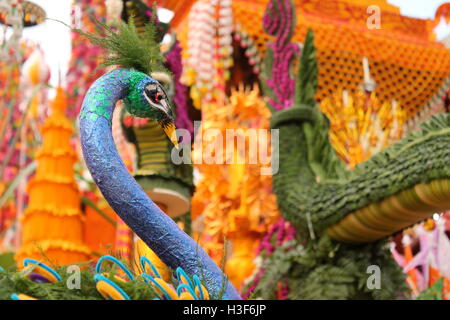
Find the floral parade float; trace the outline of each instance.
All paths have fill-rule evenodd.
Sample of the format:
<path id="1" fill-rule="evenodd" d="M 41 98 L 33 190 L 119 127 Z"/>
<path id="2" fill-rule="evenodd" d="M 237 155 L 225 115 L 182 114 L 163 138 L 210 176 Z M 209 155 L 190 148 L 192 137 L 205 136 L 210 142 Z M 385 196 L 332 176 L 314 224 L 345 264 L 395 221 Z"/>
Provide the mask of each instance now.
<path id="1" fill-rule="evenodd" d="M 84 161 L 112 211 L 122 218 L 114 224 L 125 223 L 141 240 L 134 245 L 137 255 L 120 260 L 108 255 L 99 259 L 96 265 L 79 261 L 83 286 L 79 291 L 66 290 L 71 274 L 49 252 L 17 258 L 18 273 L 8 268 L 0 273 L 0 297 L 6 299 L 223 299 L 393 299 L 397 298 L 448 299 L 449 276 L 445 260 L 450 249 L 444 213 L 436 223 L 429 217 L 449 209 L 449 127 L 448 106 L 443 98 L 448 86 L 448 69 L 445 62 L 432 66 L 417 52 L 424 52 L 439 62 L 449 52 L 425 33 L 435 22 L 403 18 L 393 6 L 377 0 L 391 22 L 402 20 L 389 39 L 374 29 L 368 37 L 356 26 L 352 34 L 358 41 L 354 42 L 342 31 L 361 22 L 353 0 L 331 1 L 329 5 L 339 17 L 354 12 L 349 21 L 333 20 L 327 10 L 315 0 L 287 0 L 255 1 L 251 7 L 244 1 L 162 1 L 157 4 L 176 11 L 172 23 L 180 43 L 174 46 L 177 57 L 182 51 L 184 72 L 172 69 L 174 80 L 154 72 L 155 65 L 147 62 L 160 59 L 158 38 L 139 19 L 140 1 L 108 1 L 107 16 L 116 18 L 115 24 L 99 24 L 106 38 L 76 30 L 76 34 L 109 51 L 101 60 L 118 68 L 85 81 L 80 117 L 80 135 Z M 193 146 L 194 167 L 200 174 L 192 200 L 192 239 L 168 215 L 167 210 L 135 175 L 137 183 L 129 173 L 127 148 L 119 127 L 128 127 L 128 138 L 150 122 L 140 117 L 152 119 L 159 138 L 164 138 L 164 150 L 170 151 L 170 141 L 178 142 L 172 133 L 174 122 L 190 131 L 187 109 L 179 120 L 178 105 L 186 96 L 173 97 L 170 90 L 180 79 L 188 86 L 192 107 L 201 109 L 202 129 L 273 129 L 279 132 L 279 144 L 271 145 L 272 162 L 278 160 L 279 170 L 270 177 L 258 174 L 261 164 L 218 164 L 194 163 L 200 152 Z M 374 46 L 387 43 L 402 50 L 403 57 L 377 56 Z M 368 288 L 368 266 L 381 267 L 381 290 Z M 144 159 L 138 143 L 152 143 L 156 137 L 148 132 L 141 132 L 143 140 L 135 139 L 137 159 Z M 119 7 L 125 12 L 138 13 L 136 23 L 122 24 Z M 415 77 L 412 82 L 416 95 L 399 81 L 400 75 Z M 330 28 L 337 32 L 345 47 L 330 38 Z M 40 156 L 36 175 L 43 174 L 41 166 L 47 160 Z M 245 147 L 231 154 L 233 161 L 246 151 Z M 448 15 L 444 5 L 437 11 L 437 17 Z M 29 209 L 35 199 L 31 179 Z M 347 68 L 352 76 L 341 80 L 342 70 Z M 147 178 L 162 168 L 143 173 L 142 178 Z M 415 36 L 403 26 L 414 26 Z M 205 33 L 204 37 L 194 36 L 198 29 Z M 219 135 L 205 141 L 214 144 Z M 392 91 L 391 81 L 396 82 L 397 91 Z M 94 203 L 90 208 L 103 213 Z M 25 210 L 24 231 L 28 229 Z M 224 261 L 223 272 L 217 265 Z M 392 76 L 383 79 L 384 71 Z M 48 137 L 44 135 L 42 151 Z"/>
<path id="2" fill-rule="evenodd" d="M 448 156 L 443 145 L 448 137 L 448 114 L 435 115 L 417 131 L 349 171 L 339 159 L 328 138 L 329 123 L 316 105 L 314 96 L 317 86 L 316 50 L 313 44 L 313 35 L 309 33 L 304 45 L 297 80 L 291 79 L 291 88 L 295 86 L 295 93 L 291 91 L 291 96 L 280 94 L 268 80 L 265 94 L 275 100 L 271 104 L 274 111 L 271 121 L 272 128 L 280 128 L 280 172 L 274 176 L 274 189 L 282 215 L 303 233 L 301 238 L 278 247 L 264 264 L 264 273 L 258 280 L 254 294 L 264 298 L 274 297 L 277 280 L 289 285 L 288 297 L 292 299 L 343 298 L 398 298 L 401 291 L 402 275 L 397 266 L 390 261 L 389 251 L 381 239 L 438 212 L 448 209 L 448 169 L 445 164 Z M 289 2 L 272 2 L 266 13 L 264 25 L 274 35 L 284 23 L 273 19 L 273 10 L 282 11 L 287 8 L 285 18 L 289 16 Z M 362 285 L 367 280 L 366 267 L 374 263 L 385 270 L 381 290 L 373 291 Z M 263 76 L 267 79 L 273 79 L 281 68 L 269 57 L 271 63 L 265 62 Z M 430 148 L 433 143 L 439 152 L 426 160 L 417 158 L 418 148 Z M 285 45 L 272 46 L 274 55 L 289 53 L 288 37 L 284 37 Z M 399 165 L 404 169 L 393 169 Z"/>

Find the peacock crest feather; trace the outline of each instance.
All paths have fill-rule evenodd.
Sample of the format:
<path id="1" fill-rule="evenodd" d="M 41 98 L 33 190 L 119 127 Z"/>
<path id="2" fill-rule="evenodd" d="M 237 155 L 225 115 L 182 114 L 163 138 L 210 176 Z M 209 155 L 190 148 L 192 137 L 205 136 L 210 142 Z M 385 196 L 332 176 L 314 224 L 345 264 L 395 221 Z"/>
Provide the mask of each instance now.
<path id="1" fill-rule="evenodd" d="M 164 66 L 164 58 L 159 49 L 158 34 L 155 25 L 150 22 L 144 26 L 143 32 L 139 32 L 135 25 L 133 17 L 129 17 L 128 23 L 120 22 L 116 27 L 112 27 L 100 21 L 95 19 L 97 29 L 97 33 L 92 33 L 86 32 L 80 29 L 74 28 L 73 31 L 88 38 L 92 43 L 101 47 L 108 53 L 100 67 L 119 66 L 124 68 L 133 69 L 149 75 L 153 72 L 168 72 Z"/>

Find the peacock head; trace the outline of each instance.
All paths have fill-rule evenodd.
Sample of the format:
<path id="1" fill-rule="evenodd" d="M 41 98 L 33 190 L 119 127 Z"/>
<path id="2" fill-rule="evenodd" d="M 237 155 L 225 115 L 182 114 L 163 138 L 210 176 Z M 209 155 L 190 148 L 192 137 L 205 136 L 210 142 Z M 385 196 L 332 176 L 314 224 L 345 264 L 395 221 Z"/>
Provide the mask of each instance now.
<path id="1" fill-rule="evenodd" d="M 125 106 L 130 114 L 137 117 L 153 119 L 158 122 L 166 134 L 175 146 L 178 147 L 178 143 L 174 123 L 174 117 L 170 100 L 163 85 L 153 78 L 143 73 L 133 70 L 130 80 L 130 89 L 127 96 L 123 100 Z"/>
<path id="2" fill-rule="evenodd" d="M 96 20 L 96 25 L 101 32 L 98 34 L 85 32 L 79 29 L 72 29 L 76 32 L 90 39 L 92 43 L 105 49 L 108 54 L 102 66 L 106 67 L 113 66 L 120 66 L 114 72 L 115 77 L 128 80 L 128 92 L 123 101 L 128 112 L 133 116 L 152 119 L 158 122 L 175 146 L 178 146 L 174 123 L 174 117 L 169 98 L 163 86 L 154 77 L 148 76 L 157 70 L 163 70 L 164 58 L 160 50 L 159 44 L 155 39 L 156 27 L 152 23 L 146 24 L 141 33 L 134 24 L 134 20 L 131 16 L 128 23 L 119 23 L 118 26 L 113 27 Z"/>

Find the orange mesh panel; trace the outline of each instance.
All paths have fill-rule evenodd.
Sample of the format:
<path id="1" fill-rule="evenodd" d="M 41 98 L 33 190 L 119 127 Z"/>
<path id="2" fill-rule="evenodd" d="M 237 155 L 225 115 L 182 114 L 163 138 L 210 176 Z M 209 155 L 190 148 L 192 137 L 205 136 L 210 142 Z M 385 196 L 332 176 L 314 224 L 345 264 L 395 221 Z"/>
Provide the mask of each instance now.
<path id="1" fill-rule="evenodd" d="M 450 52 L 441 44 L 430 40 L 432 36 L 429 31 L 431 21 L 407 18 L 393 13 L 382 13 L 382 30 L 370 30 L 365 26 L 368 15 L 363 7 L 352 6 L 341 1 L 327 1 L 326 5 L 317 0 L 297 0 L 297 24 L 292 42 L 302 42 L 309 28 L 314 30 L 319 68 L 319 86 L 316 97 L 319 101 L 344 87 L 354 94 L 363 82 L 362 58 L 367 57 L 370 62 L 371 77 L 377 82 L 377 96 L 384 101 L 398 100 L 407 111 L 407 119 L 411 118 L 420 108 L 428 103 L 450 73 Z M 233 0 L 233 10 L 235 23 L 241 26 L 249 35 L 263 57 L 267 42 L 274 40 L 262 29 L 262 18 L 268 0 L 251 1 Z"/>

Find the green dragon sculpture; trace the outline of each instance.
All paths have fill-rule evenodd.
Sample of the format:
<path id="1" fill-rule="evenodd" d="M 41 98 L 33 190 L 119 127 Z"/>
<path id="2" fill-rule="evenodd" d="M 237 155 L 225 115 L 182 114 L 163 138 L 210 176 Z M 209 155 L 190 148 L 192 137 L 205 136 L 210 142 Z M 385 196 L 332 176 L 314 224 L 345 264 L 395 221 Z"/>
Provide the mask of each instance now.
<path id="1" fill-rule="evenodd" d="M 302 238 L 279 248 L 267 262 L 265 273 L 253 294 L 266 298 L 273 298 L 270 287 L 282 279 L 287 280 L 291 289 L 289 299 L 365 299 L 369 298 L 390 299 L 405 296 L 404 276 L 392 258 L 384 239 L 436 213 L 450 208 L 450 114 L 434 115 L 430 121 L 422 124 L 421 129 L 376 155 L 350 172 L 337 156 L 328 139 L 329 124 L 328 119 L 317 107 L 314 96 L 317 85 L 317 70 L 316 53 L 312 30 L 307 33 L 299 66 L 298 79 L 290 78 L 290 63 L 276 64 L 277 60 L 292 62 L 295 58 L 295 52 L 290 41 L 292 30 L 285 21 L 294 17 L 293 3 L 289 0 L 274 0 L 269 3 L 264 19 L 264 25 L 267 32 L 277 37 L 277 41 L 270 45 L 266 57 L 262 76 L 264 93 L 269 99 L 269 105 L 272 111 L 271 128 L 279 130 L 280 141 L 273 154 L 279 155 L 279 172 L 273 176 L 273 186 L 282 216 L 295 226 Z M 381 287 L 375 290 L 367 288 L 368 273 L 366 268 L 375 264 L 381 268 Z M 285 72 L 290 81 L 284 88 L 296 88 L 292 90 L 277 91 L 275 83 L 281 83 L 279 72 Z"/>

